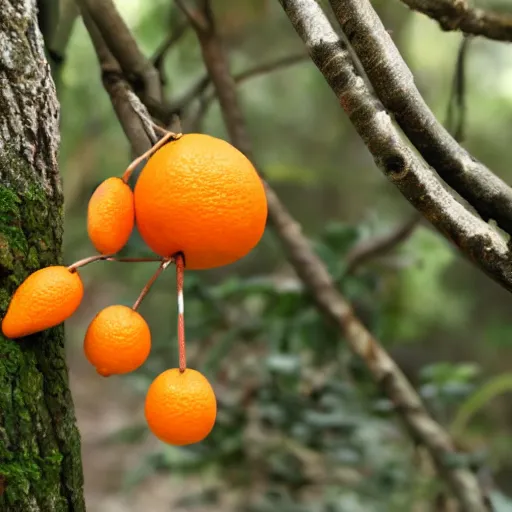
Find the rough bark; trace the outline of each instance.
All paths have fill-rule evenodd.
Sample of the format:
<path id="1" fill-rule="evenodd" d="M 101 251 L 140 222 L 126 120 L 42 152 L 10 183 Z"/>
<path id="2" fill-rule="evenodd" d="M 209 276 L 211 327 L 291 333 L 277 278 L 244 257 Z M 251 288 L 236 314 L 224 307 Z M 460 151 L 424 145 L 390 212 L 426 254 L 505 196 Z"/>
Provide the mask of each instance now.
<path id="1" fill-rule="evenodd" d="M 57 163 L 59 108 L 37 21 L 36 0 L 6 0 L 1 3 L 0 12 L 0 318 L 4 315 L 12 293 L 28 274 L 38 269 L 61 261 L 62 224 L 62 193 Z M 65 360 L 63 327 L 60 326 L 18 341 L 8 340 L 0 334 L 0 483 L 0 510 L 8 512 L 84 511 L 79 433 L 76 427 L 72 400 L 68 385 L 68 374 Z"/>

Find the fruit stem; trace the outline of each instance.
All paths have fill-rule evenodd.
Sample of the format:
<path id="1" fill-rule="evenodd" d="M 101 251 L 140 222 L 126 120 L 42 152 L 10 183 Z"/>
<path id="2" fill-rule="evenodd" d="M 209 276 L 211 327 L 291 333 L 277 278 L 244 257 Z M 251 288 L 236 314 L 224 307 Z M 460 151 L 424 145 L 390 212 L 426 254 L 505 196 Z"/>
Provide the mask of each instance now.
<path id="1" fill-rule="evenodd" d="M 160 265 L 157 270 L 150 279 L 144 287 L 141 292 L 139 296 L 132 307 L 133 310 L 136 311 L 154 283 L 160 275 L 168 266 L 173 260 L 172 258 L 162 260 Z"/>
<path id="2" fill-rule="evenodd" d="M 92 256 L 79 260 L 68 267 L 68 270 L 73 273 L 79 268 L 93 262 L 103 260 L 107 260 L 113 257 L 111 256 L 113 255 L 106 255 L 100 254 L 102 255 L 98 255 Z"/>
<path id="3" fill-rule="evenodd" d="M 148 150 L 140 156 L 135 159 L 128 167 L 122 176 L 122 180 L 127 183 L 132 173 L 137 166 L 144 160 L 150 156 L 156 151 L 160 148 L 171 139 L 176 139 L 180 138 L 183 134 L 176 134 L 172 132 L 166 132 L 166 134 L 154 145 Z"/>
<path id="4" fill-rule="evenodd" d="M 178 318 L 178 335 L 179 357 L 179 369 L 182 374 L 186 369 L 186 352 L 185 335 L 184 312 L 184 299 L 183 292 L 184 278 L 185 262 L 182 254 L 178 253 L 175 257 L 177 290 Z"/>
<path id="5" fill-rule="evenodd" d="M 106 261 L 121 262 L 126 262 L 130 263 L 137 262 L 160 262 L 165 261 L 161 258 L 149 257 L 144 258 L 126 257 L 119 258 L 111 257 L 110 257 L 106 259 Z"/>

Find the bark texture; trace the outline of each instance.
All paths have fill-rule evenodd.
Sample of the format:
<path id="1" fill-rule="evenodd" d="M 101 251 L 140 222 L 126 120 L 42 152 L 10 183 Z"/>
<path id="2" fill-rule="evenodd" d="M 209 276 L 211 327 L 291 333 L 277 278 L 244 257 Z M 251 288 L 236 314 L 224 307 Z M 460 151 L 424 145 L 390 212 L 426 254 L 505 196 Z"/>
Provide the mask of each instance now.
<path id="1" fill-rule="evenodd" d="M 59 139 L 59 108 L 37 21 L 36 0 L 3 0 L 0 9 L 0 319 L 4 315 L 12 293 L 28 274 L 42 267 L 59 263 L 61 259 L 62 225 L 62 194 L 57 162 Z M 80 454 L 80 439 L 76 425 L 65 360 L 63 326 L 16 341 L 9 340 L 0 335 L 0 510 L 7 512 L 85 511 L 82 492 L 83 481 Z"/>

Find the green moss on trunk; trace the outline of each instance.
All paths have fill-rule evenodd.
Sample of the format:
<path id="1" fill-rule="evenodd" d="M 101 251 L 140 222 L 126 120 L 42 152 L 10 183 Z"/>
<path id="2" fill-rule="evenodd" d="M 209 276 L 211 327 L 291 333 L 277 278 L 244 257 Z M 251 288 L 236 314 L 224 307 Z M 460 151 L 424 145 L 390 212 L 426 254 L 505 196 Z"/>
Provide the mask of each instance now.
<path id="1" fill-rule="evenodd" d="M 9 340 L 0 335 L 0 474 L 3 478 L 5 490 L 0 498 L 0 510 L 27 511 L 85 511 L 82 495 L 82 477 L 79 434 L 76 428 L 65 360 L 63 330 L 61 326 L 19 341 Z M 61 204 L 49 199 L 41 188 L 32 185 L 28 191 L 18 195 L 11 189 L 0 186 L 0 317 L 4 314 L 13 291 L 29 273 L 39 268 L 59 263 L 62 234 Z"/>

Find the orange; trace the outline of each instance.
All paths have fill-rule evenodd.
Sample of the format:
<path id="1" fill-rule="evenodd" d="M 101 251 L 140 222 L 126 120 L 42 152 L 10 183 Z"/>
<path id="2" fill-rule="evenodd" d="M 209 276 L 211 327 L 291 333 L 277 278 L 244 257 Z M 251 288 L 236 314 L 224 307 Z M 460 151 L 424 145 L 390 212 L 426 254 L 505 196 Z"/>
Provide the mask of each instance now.
<path id="1" fill-rule="evenodd" d="M 134 208 L 133 193 L 130 187 L 121 179 L 117 177 L 112 177 L 100 184 L 92 195 L 88 204 L 87 227 L 90 240 L 98 251 L 103 254 L 113 254 L 119 252 L 126 244 L 132 232 L 134 225 Z"/>
<path id="2" fill-rule="evenodd" d="M 127 306 L 119 305 L 114 305 L 106 308 L 97 314 L 87 329 L 84 345 L 85 354 L 90 363 L 94 366 L 99 374 L 105 376 L 127 373 L 133 371 L 142 365 L 149 355 L 151 346 L 151 336 L 149 327 L 143 317 L 137 312 Z"/>
<path id="3" fill-rule="evenodd" d="M 160 374 L 151 384 L 146 397 L 145 408 L 145 415 L 150 429 L 156 437 L 169 444 L 180 446 L 200 442 L 210 433 L 215 423 L 217 407 L 214 392 L 208 380 L 198 371 L 191 369 L 186 369 L 183 373 L 178 368 L 167 370 Z"/>
<path id="4" fill-rule="evenodd" d="M 72 315 L 80 305 L 83 295 L 83 284 L 77 271 L 72 272 L 63 266 L 51 266 L 39 270 L 27 277 L 14 293 L 6 314 L 2 322 L 2 331 L 7 338 L 16 338 L 26 336 L 55 326 L 61 323 Z"/>
<path id="5" fill-rule="evenodd" d="M 135 206 L 137 227 L 143 239 L 153 251 L 165 258 L 181 251 L 184 255 L 187 269 L 204 269 L 217 267 L 233 263 L 248 254 L 258 243 L 264 232 L 267 214 L 267 204 L 263 184 L 251 162 L 239 151 L 227 142 L 204 134 L 188 134 L 163 146 L 150 158 L 141 173 L 134 190 Z"/>

